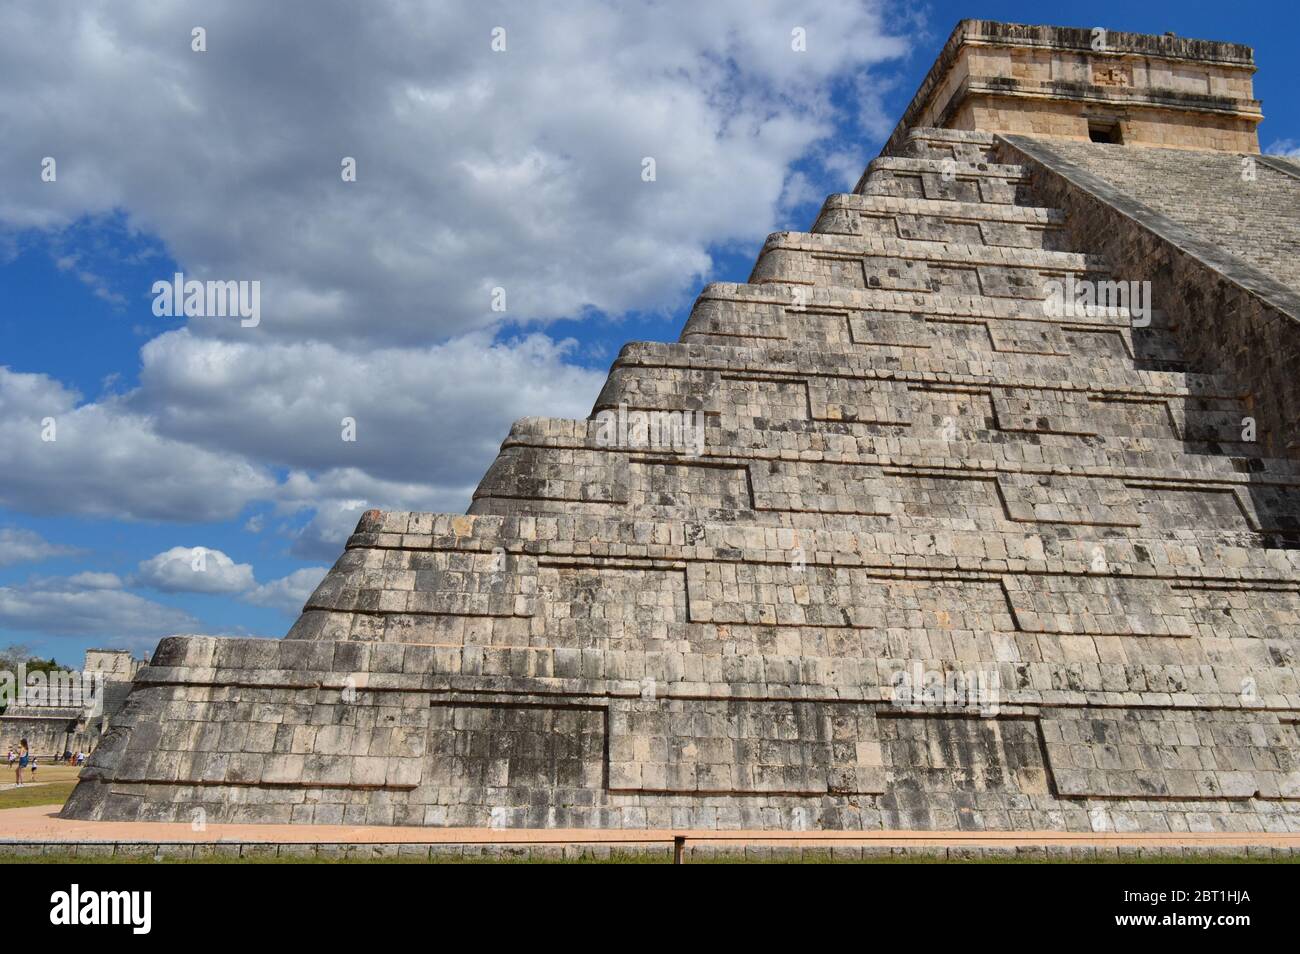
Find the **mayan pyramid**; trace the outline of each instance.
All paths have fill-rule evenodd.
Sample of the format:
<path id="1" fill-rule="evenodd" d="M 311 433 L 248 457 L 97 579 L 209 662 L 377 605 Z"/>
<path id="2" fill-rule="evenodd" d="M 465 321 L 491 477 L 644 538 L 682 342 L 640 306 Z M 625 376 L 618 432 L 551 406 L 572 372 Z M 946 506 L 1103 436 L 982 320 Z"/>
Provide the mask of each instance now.
<path id="1" fill-rule="evenodd" d="M 545 828 L 1179 831 L 1300 831 L 1300 256 L 1300 164 L 1258 154 L 1252 50 L 1232 43 L 965 20 L 957 26 L 892 137 L 851 194 L 830 195 L 810 232 L 771 235 L 747 283 L 705 287 L 677 343 L 630 343 L 620 352 L 588 420 L 522 419 L 512 429 L 464 515 L 369 511 L 283 641 L 172 636 L 161 643 L 63 813 L 84 818 L 334 823 Z"/>

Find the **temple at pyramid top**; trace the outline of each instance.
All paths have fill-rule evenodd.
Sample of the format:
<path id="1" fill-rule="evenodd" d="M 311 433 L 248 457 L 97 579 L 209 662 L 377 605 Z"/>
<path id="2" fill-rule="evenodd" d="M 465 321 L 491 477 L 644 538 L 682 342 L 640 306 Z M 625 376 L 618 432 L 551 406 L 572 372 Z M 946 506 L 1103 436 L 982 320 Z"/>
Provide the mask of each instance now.
<path id="1" fill-rule="evenodd" d="M 887 155 L 902 155 L 910 128 L 933 127 L 1155 147 L 1259 153 L 1256 126 L 1263 118 L 1259 102 L 1253 98 L 1254 59 L 1251 47 L 1232 43 L 1084 28 L 1021 25 L 971 19 L 959 21 L 882 151 Z"/>

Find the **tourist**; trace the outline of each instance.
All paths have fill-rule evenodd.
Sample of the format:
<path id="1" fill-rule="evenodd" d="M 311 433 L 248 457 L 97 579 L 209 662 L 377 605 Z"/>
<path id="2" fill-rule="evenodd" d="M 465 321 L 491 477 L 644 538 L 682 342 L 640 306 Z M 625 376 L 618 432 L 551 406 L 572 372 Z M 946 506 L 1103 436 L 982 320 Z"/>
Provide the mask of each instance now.
<path id="1" fill-rule="evenodd" d="M 26 738 L 20 740 L 18 761 L 15 770 L 16 774 L 16 785 L 21 787 L 23 783 L 23 773 L 27 766 L 29 759 L 29 748 Z"/>
<path id="2" fill-rule="evenodd" d="M 85 754 L 80 750 L 76 753 L 75 762 L 76 766 L 80 767 L 84 764 L 85 758 Z"/>
<path id="3" fill-rule="evenodd" d="M 34 755 L 30 760 L 31 781 L 35 781 L 37 769 L 38 769 L 38 760 Z"/>

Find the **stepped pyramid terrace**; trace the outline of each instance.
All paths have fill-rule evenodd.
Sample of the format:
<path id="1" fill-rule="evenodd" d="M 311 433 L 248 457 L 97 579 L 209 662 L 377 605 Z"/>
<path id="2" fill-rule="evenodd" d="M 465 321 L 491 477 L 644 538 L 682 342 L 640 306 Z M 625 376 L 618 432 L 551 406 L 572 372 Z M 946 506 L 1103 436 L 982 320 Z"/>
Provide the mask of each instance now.
<path id="1" fill-rule="evenodd" d="M 770 235 L 747 283 L 706 286 L 676 343 L 630 343 L 621 350 L 587 420 L 523 419 L 513 426 L 464 515 L 369 511 L 283 641 L 175 636 L 161 642 L 64 809 L 65 818 L 247 822 L 522 828 L 1240 832 L 1300 832 L 1300 164 L 1258 153 L 1251 49 L 1230 43 L 969 20 L 958 24 L 893 134 L 851 194 L 830 195 L 809 231 Z"/>

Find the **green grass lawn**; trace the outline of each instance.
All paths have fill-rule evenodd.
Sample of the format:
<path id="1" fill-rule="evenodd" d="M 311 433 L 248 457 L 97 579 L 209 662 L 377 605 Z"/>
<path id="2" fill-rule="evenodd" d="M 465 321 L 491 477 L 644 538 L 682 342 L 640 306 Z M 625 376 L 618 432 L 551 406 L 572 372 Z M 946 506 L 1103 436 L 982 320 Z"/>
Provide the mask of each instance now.
<path id="1" fill-rule="evenodd" d="M 13 788 L 0 792 L 0 809 L 18 808 L 42 805 L 61 806 L 67 799 L 75 786 L 75 781 L 58 781 L 47 784 L 25 785 L 20 788 Z"/>

